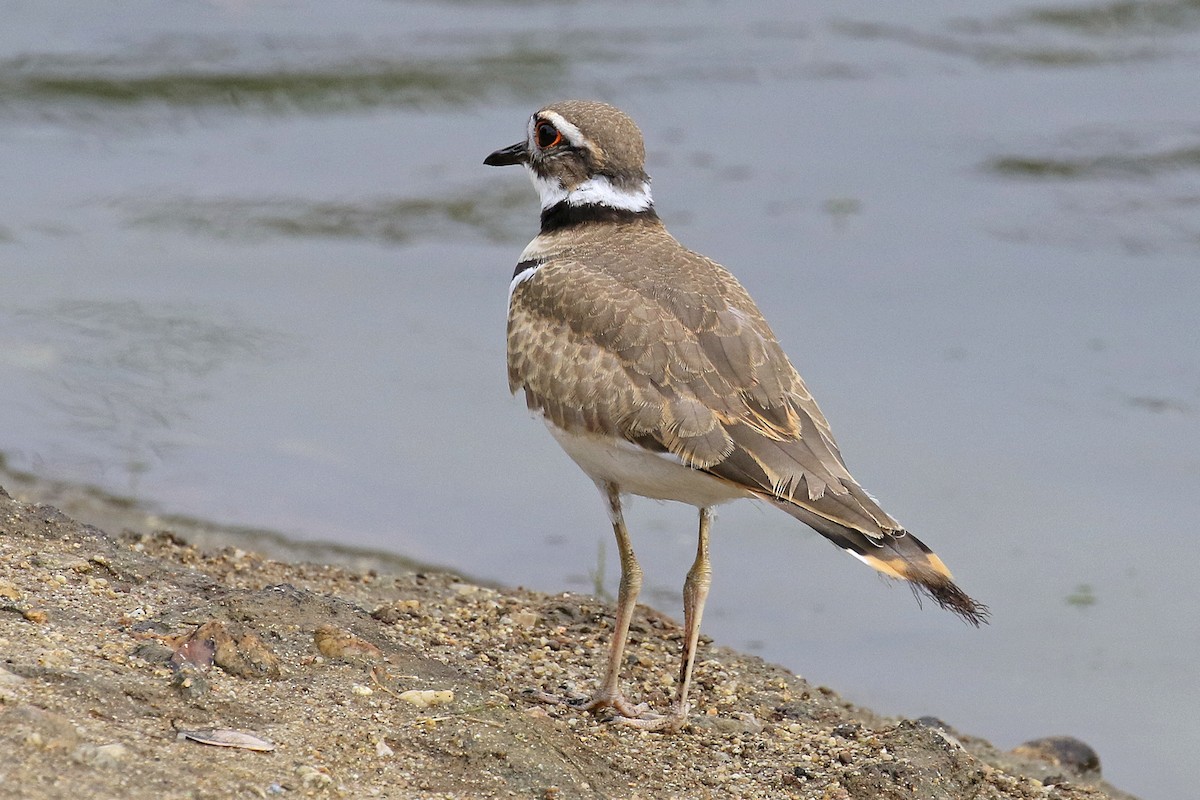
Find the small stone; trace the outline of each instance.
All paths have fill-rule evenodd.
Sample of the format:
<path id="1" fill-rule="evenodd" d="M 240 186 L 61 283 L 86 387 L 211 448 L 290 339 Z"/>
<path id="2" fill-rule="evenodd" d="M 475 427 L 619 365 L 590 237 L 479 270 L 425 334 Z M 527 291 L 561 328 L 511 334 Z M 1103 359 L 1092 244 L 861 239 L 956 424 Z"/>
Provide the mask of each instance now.
<path id="1" fill-rule="evenodd" d="M 1081 740 L 1067 736 L 1053 736 L 1028 741 L 1013 749 L 1012 754 L 1019 757 L 1040 760 L 1071 771 L 1077 775 L 1099 775 L 1101 768 L 1100 759 L 1095 750 Z"/>
<path id="2" fill-rule="evenodd" d="M 352 662 L 376 662 L 382 659 L 382 651 L 375 645 L 349 632 L 332 625 L 324 625 L 315 630 L 313 637 L 318 650 L 326 657 Z"/>
<path id="3" fill-rule="evenodd" d="M 156 641 L 147 641 L 139 644 L 130 652 L 130 656 L 152 664 L 164 664 L 170 662 L 176 651 Z"/>
<path id="4" fill-rule="evenodd" d="M 863 729 L 860 724 L 853 722 L 837 725 L 832 729 L 833 736 L 849 740 L 856 740 Z"/>
<path id="5" fill-rule="evenodd" d="M 410 618 L 419 613 L 420 607 L 420 601 L 413 599 L 408 599 L 394 602 L 377 608 L 370 613 L 372 617 L 386 624 L 394 624 L 400 620 Z"/>
<path id="6" fill-rule="evenodd" d="M 513 613 L 511 616 L 514 625 L 526 630 L 530 630 L 537 624 L 539 617 L 537 613 L 531 610 L 523 610 Z"/>
<path id="7" fill-rule="evenodd" d="M 733 717 L 707 716 L 692 718 L 692 723 L 699 727 L 706 728 L 725 735 L 738 735 L 748 733 L 758 733 L 762 731 L 762 724 L 751 714 L 738 714 Z"/>
<path id="8" fill-rule="evenodd" d="M 376 743 L 376 752 L 379 757 L 384 758 L 388 758 L 394 755 L 394 751 L 386 742 L 382 737 Z"/>
<path id="9" fill-rule="evenodd" d="M 763 730 L 763 724 L 757 719 L 753 713 L 747 712 L 735 712 L 734 716 L 743 724 L 745 732 L 753 734 L 760 734 Z"/>
<path id="10" fill-rule="evenodd" d="M 235 677 L 248 678 L 279 678 L 282 673 L 280 660 L 256 634 L 239 624 L 226 624 L 216 620 L 202 624 L 186 636 L 175 639 L 176 654 L 172 663 L 192 663 L 201 667 L 206 666 L 211 649 L 211 662 Z"/>
<path id="11" fill-rule="evenodd" d="M 170 684 L 180 695 L 185 701 L 193 702 L 205 696 L 210 691 L 210 685 L 207 678 L 200 669 L 189 663 L 184 663 L 177 668 L 172 676 Z"/>
<path id="12" fill-rule="evenodd" d="M 80 763 L 106 768 L 118 766 L 127 756 L 130 750 L 122 743 L 112 743 L 98 746 L 88 743 L 84 743 L 75 748 L 71 755 L 74 760 Z"/>
<path id="13" fill-rule="evenodd" d="M 419 708 L 426 708 L 451 703 L 454 699 L 454 690 L 409 690 L 398 695 L 400 699 Z"/>
<path id="14" fill-rule="evenodd" d="M 936 716 L 926 715 L 916 719 L 915 722 L 923 727 L 938 728 L 949 731 L 953 730 L 951 726 Z"/>
<path id="15" fill-rule="evenodd" d="M 373 690 L 369 687 L 361 684 L 353 684 L 351 688 L 352 693 L 359 696 L 370 696 L 373 694 Z"/>
<path id="16" fill-rule="evenodd" d="M 322 788 L 327 787 L 333 784 L 333 779 L 325 769 L 311 766 L 312 765 L 301 765 L 295 771 L 302 784 L 305 788 Z"/>
<path id="17" fill-rule="evenodd" d="M 22 593 L 16 585 L 6 580 L 0 580 L 0 598 L 16 601 L 21 600 Z"/>
<path id="18" fill-rule="evenodd" d="M 901 722 L 899 728 L 922 728 L 935 735 L 947 751 L 965 752 L 965 747 L 957 737 L 957 733 L 954 728 L 939 718 L 931 716 L 924 716 L 914 720 Z"/>

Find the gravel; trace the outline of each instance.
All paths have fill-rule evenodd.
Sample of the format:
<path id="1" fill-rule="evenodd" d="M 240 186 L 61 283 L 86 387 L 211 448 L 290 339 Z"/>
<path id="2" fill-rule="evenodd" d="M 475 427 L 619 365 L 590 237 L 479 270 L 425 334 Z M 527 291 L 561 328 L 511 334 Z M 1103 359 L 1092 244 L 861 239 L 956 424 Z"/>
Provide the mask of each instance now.
<path id="1" fill-rule="evenodd" d="M 14 500 L 0 489 L 0 796 L 18 798 L 233 798 L 237 797 L 532 798 L 965 798 L 1091 800 L 1130 798 L 1104 783 L 1093 760 L 1058 757 L 1064 750 L 1029 748 L 1008 754 L 933 719 L 882 718 L 772 664 L 703 641 L 696 661 L 692 720 L 680 735 L 665 735 L 629 729 L 560 701 L 585 697 L 593 687 L 612 626 L 611 608 L 589 596 L 498 590 L 443 572 L 378 564 L 287 563 L 236 547 L 189 543 L 189 525 L 149 517 L 126 503 L 98 512 L 75 495 L 72 514 L 103 520 L 116 536 L 76 521 L 53 507 Z M 624 687 L 629 698 L 665 709 L 672 696 L 681 632 L 676 621 L 640 606 L 630 633 Z M 29 479 L 8 475 L 10 490 L 30 497 Z"/>

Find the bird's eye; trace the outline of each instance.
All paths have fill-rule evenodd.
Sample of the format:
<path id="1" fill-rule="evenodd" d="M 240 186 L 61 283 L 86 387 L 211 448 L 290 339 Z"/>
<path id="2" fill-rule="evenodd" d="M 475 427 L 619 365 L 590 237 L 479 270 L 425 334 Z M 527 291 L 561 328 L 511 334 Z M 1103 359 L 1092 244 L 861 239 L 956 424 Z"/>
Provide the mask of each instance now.
<path id="1" fill-rule="evenodd" d="M 553 125 L 548 122 L 543 121 L 538 124 L 535 131 L 536 137 L 536 142 L 539 148 L 543 149 L 547 149 L 555 146 L 562 142 L 563 136 Z"/>

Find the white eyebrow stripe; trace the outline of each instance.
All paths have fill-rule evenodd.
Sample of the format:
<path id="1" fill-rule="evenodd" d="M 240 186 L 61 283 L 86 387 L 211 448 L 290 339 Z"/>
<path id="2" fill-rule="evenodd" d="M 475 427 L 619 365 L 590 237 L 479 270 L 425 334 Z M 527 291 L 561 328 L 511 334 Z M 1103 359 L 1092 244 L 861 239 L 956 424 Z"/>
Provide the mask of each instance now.
<path id="1" fill-rule="evenodd" d="M 529 132 L 531 145 L 535 144 L 536 122 L 538 118 L 548 121 L 566 138 L 573 147 L 584 148 L 585 138 L 579 129 L 556 112 L 547 110 L 533 116 L 530 121 Z"/>

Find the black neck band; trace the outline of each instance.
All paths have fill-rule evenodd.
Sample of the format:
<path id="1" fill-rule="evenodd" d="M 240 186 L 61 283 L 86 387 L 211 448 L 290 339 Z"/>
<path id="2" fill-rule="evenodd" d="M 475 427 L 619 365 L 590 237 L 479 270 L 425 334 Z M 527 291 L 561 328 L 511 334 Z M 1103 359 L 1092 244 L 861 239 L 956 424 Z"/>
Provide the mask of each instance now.
<path id="1" fill-rule="evenodd" d="M 539 259 L 531 259 L 519 262 L 515 267 L 512 278 L 515 278 L 523 273 L 534 269 L 540 266 L 543 262 Z"/>
<path id="2" fill-rule="evenodd" d="M 565 201 L 561 201 L 541 212 L 541 233 L 545 234 L 573 227 L 580 224 L 594 222 L 631 222 L 637 220 L 657 220 L 658 218 L 653 206 L 637 211 L 595 204 L 585 205 L 570 205 Z"/>

